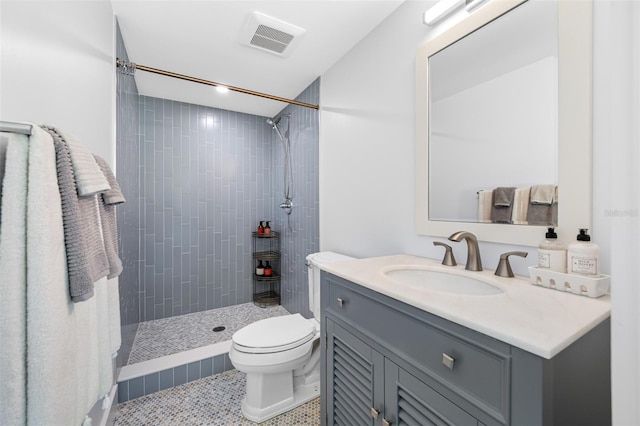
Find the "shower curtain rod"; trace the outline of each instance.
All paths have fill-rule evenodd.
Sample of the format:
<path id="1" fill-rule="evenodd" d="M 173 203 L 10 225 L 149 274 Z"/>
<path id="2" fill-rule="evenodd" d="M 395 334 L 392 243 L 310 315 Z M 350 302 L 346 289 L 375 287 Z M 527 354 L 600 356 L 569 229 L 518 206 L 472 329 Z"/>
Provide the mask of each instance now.
<path id="1" fill-rule="evenodd" d="M 27 135 L 31 136 L 32 130 L 32 125 L 28 124 L 11 122 L 0 121 L 0 131 Z"/>
<path id="2" fill-rule="evenodd" d="M 163 70 L 146 66 L 123 60 L 116 58 L 116 66 L 120 69 L 123 74 L 134 75 L 135 71 L 139 70 L 179 79 L 206 85 L 217 87 L 224 87 L 232 91 L 286 103 L 318 110 L 320 106 L 285 98 L 272 95 L 243 88 L 225 85 L 224 84 L 202 79 L 185 75 Z"/>

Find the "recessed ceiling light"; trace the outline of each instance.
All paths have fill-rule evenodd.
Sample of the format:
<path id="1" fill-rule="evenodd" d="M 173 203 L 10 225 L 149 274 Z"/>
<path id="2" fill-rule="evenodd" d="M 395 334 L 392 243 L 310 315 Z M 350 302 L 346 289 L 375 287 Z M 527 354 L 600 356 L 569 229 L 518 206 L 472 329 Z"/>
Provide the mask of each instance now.
<path id="1" fill-rule="evenodd" d="M 216 88 L 217 92 L 221 93 L 225 93 L 229 92 L 229 88 L 225 86 L 221 85 L 217 85 Z"/>

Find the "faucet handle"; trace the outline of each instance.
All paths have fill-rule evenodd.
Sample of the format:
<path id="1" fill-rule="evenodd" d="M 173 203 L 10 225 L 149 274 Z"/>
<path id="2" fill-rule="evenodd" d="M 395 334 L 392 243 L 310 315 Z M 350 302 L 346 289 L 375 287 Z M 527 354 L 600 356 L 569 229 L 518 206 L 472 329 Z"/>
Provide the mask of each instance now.
<path id="1" fill-rule="evenodd" d="M 501 277 L 514 277 L 513 271 L 509 262 L 509 256 L 514 255 L 522 257 L 527 257 L 528 252 L 520 251 L 511 251 L 513 252 L 508 252 L 501 254 L 498 266 L 494 274 Z"/>
<path id="2" fill-rule="evenodd" d="M 445 254 L 443 259 L 442 264 L 448 266 L 456 266 L 457 264 L 453 254 L 451 246 L 442 242 L 434 241 L 433 244 L 435 246 L 441 246 L 445 248 Z"/>

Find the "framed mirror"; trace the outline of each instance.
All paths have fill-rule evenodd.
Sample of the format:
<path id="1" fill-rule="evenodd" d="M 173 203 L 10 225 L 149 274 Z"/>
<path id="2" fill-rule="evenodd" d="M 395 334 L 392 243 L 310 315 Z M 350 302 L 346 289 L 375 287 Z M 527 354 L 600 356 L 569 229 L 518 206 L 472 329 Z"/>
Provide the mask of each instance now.
<path id="1" fill-rule="evenodd" d="M 533 0 L 509 0 L 490 2 L 421 46 L 416 53 L 416 198 L 415 224 L 418 234 L 446 237 L 459 230 L 471 231 L 482 241 L 534 246 L 544 237 L 545 226 L 517 225 L 501 223 L 478 223 L 478 193 L 500 187 L 528 187 L 540 184 L 558 185 L 557 226 L 559 237 L 565 241 L 573 241 L 578 228 L 591 226 L 591 74 L 592 34 L 591 3 L 587 1 L 576 2 Z"/>

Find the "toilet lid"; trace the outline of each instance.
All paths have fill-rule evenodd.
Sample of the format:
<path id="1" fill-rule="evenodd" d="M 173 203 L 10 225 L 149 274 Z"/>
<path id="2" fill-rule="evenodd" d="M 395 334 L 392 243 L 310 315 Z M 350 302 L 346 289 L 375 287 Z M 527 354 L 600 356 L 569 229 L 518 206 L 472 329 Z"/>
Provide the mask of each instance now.
<path id="1" fill-rule="evenodd" d="M 247 349 L 237 348 L 240 350 L 253 353 L 267 353 L 285 350 L 298 346 L 312 339 L 315 334 L 316 329 L 312 322 L 306 319 L 299 314 L 288 315 L 264 319 L 248 325 L 234 333 L 232 337 L 234 344 L 241 346 Z"/>

